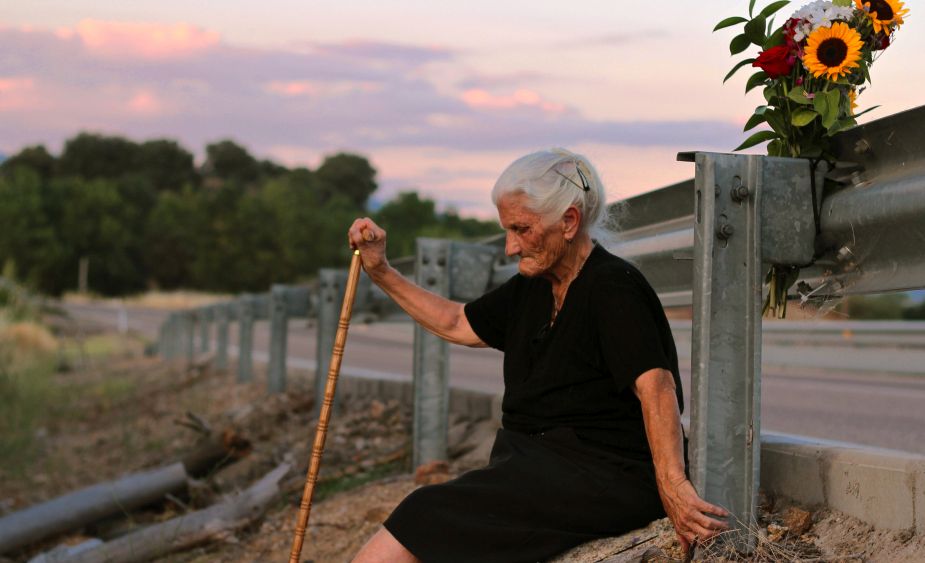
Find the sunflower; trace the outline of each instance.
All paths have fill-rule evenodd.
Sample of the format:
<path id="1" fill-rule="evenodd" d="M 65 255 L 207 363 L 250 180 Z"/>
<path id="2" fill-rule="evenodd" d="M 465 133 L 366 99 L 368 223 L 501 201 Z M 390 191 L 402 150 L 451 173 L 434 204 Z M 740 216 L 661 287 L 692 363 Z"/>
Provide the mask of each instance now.
<path id="1" fill-rule="evenodd" d="M 808 36 L 804 54 L 803 61 L 805 68 L 816 77 L 826 74 L 828 79 L 835 79 L 852 71 L 850 69 L 858 67 L 863 42 L 858 32 L 843 22 L 836 22 L 830 27 L 819 27 Z"/>
<path id="2" fill-rule="evenodd" d="M 849 115 L 852 116 L 856 115 L 857 103 L 856 102 L 858 94 L 856 89 L 852 88 L 848 90 L 849 110 Z"/>
<path id="3" fill-rule="evenodd" d="M 855 0 L 857 7 L 867 13 L 871 21 L 875 34 L 885 30 L 888 35 L 893 28 L 897 28 L 904 23 L 903 16 L 908 15 L 909 9 L 904 7 L 904 3 L 899 0 Z"/>

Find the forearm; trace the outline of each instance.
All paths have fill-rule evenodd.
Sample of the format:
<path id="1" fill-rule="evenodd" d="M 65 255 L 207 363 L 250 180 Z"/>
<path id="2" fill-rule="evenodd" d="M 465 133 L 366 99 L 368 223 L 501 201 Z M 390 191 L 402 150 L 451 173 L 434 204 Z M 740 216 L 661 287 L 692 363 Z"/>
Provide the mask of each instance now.
<path id="1" fill-rule="evenodd" d="M 684 456 L 683 436 L 679 409 L 672 374 L 664 369 L 658 374 L 640 397 L 641 401 L 646 433 L 653 459 L 659 489 L 663 490 L 669 484 L 676 484 L 686 480 Z"/>
<path id="2" fill-rule="evenodd" d="M 453 343 L 469 346 L 486 346 L 472 330 L 465 317 L 463 304 L 455 302 L 426 290 L 408 280 L 392 267 L 387 264 L 369 273 L 371 279 L 411 317 L 429 331 Z"/>

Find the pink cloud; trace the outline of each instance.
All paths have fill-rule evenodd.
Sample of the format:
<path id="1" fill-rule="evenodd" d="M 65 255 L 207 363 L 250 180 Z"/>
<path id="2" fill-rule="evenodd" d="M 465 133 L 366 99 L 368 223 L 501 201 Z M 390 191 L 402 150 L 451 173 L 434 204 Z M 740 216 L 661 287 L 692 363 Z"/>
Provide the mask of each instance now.
<path id="1" fill-rule="evenodd" d="M 146 90 L 142 90 L 135 93 L 129 101 L 127 105 L 130 112 L 137 114 L 150 115 L 162 113 L 163 109 L 163 104 L 154 93 Z"/>
<path id="2" fill-rule="evenodd" d="M 186 23 L 166 24 L 142 22 L 115 22 L 85 19 L 79 22 L 73 31 L 90 51 L 96 54 L 108 57 L 136 57 L 152 59 L 167 59 L 184 57 L 210 48 L 218 44 L 220 37 L 218 33 L 201 29 Z M 58 29 L 55 33 L 60 38 L 68 38 L 72 31 L 65 29 Z"/>
<path id="3" fill-rule="evenodd" d="M 264 87 L 267 92 L 287 97 L 308 96 L 323 96 L 334 97 L 354 93 L 370 94 L 383 90 L 383 84 L 373 81 L 335 81 L 319 82 L 303 80 L 293 81 L 271 81 Z"/>
<path id="4" fill-rule="evenodd" d="M 16 109 L 24 109 L 32 106 L 35 82 L 33 77 L 13 76 L 15 77 L 0 77 L 0 111 L 6 111 Z"/>
<path id="5" fill-rule="evenodd" d="M 266 89 L 269 92 L 285 96 L 300 96 L 317 94 L 318 90 L 317 86 L 311 82 L 307 81 L 274 81 L 267 84 Z"/>
<path id="6" fill-rule="evenodd" d="M 510 109 L 518 107 L 536 107 L 551 113 L 562 113 L 565 109 L 564 105 L 543 100 L 539 94 L 531 90 L 523 89 L 518 89 L 510 95 L 495 95 L 483 89 L 473 88 L 463 92 L 461 97 L 464 103 L 473 108 L 500 109 Z"/>

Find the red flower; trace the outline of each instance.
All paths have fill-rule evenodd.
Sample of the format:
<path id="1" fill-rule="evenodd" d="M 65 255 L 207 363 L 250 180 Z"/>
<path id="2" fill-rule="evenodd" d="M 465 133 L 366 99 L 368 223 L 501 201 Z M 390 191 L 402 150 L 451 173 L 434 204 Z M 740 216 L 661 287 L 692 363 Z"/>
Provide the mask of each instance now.
<path id="1" fill-rule="evenodd" d="M 778 45 L 761 52 L 752 64 L 753 67 L 759 67 L 772 79 L 789 74 L 794 64 L 794 58 L 790 53 L 790 49 L 784 45 Z"/>

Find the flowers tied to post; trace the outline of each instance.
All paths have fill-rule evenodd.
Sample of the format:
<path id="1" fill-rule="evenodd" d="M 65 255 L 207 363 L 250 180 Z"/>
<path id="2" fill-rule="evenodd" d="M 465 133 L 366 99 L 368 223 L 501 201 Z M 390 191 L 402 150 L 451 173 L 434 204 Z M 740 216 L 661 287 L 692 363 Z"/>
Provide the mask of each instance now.
<path id="1" fill-rule="evenodd" d="M 724 83 L 746 64 L 758 69 L 746 81 L 746 93 L 761 86 L 765 103 L 758 106 L 743 128 L 748 131 L 764 124 L 767 128 L 752 134 L 735 150 L 742 150 L 766 142 L 768 156 L 805 157 L 815 163 L 822 160 L 834 163 L 829 142 L 832 136 L 857 124 L 856 118 L 874 108 L 857 113 L 857 98 L 871 81 L 870 67 L 882 51 L 892 44 L 895 34 L 909 13 L 902 0 L 815 0 L 797 10 L 780 25 L 775 26 L 774 15 L 791 2 L 784 0 L 774 1 L 755 15 L 755 0 L 749 1 L 748 17 L 733 16 L 720 21 L 713 31 L 741 25 L 743 30 L 731 40 L 729 48 L 733 57 L 756 45 L 760 50 L 757 56 L 739 61 L 725 77 Z M 787 290 L 794 282 L 799 269 L 794 266 L 774 266 L 768 275 L 769 293 L 764 312 L 772 310 L 779 319 L 785 315 Z M 812 194 L 814 211 L 818 211 L 815 189 Z"/>

